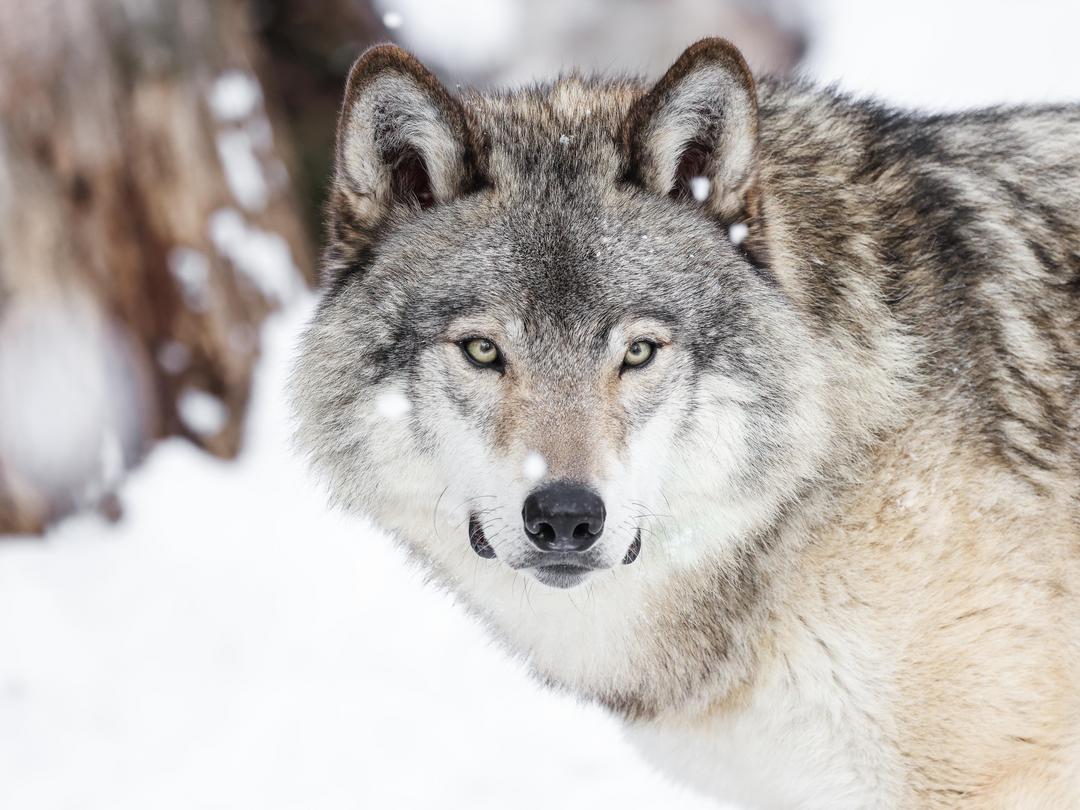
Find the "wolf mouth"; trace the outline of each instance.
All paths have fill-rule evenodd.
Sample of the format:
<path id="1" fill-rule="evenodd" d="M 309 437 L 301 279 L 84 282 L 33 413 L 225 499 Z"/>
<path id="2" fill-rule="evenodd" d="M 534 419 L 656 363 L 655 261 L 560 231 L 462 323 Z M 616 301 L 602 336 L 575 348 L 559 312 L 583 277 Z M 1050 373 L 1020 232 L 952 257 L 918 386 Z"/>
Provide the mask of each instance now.
<path id="1" fill-rule="evenodd" d="M 595 568 L 570 564 L 550 564 L 533 567 L 532 573 L 540 582 L 551 587 L 569 589 L 581 583 L 592 573 L 596 570 Z"/>
<path id="2" fill-rule="evenodd" d="M 470 546 L 477 555 L 485 559 L 492 559 L 496 557 L 495 551 L 486 538 L 483 527 L 477 515 L 472 512 L 469 519 L 468 535 Z M 567 562 L 560 558 L 558 561 L 534 566 L 533 571 L 550 571 L 552 578 L 561 581 L 571 579 L 571 574 L 577 573 L 581 575 L 578 581 L 586 574 L 596 569 L 592 566 Z M 641 530 L 639 526 L 632 542 L 622 560 L 622 565 L 631 565 L 638 557 L 642 547 Z M 570 585 L 560 585 L 556 587 L 570 587 Z"/>
<path id="3" fill-rule="evenodd" d="M 475 553 L 479 556 L 486 559 L 491 559 L 495 557 L 495 552 L 491 545 L 487 542 L 482 526 L 478 518 L 475 514 L 471 514 L 469 521 L 469 538 L 470 544 Z"/>

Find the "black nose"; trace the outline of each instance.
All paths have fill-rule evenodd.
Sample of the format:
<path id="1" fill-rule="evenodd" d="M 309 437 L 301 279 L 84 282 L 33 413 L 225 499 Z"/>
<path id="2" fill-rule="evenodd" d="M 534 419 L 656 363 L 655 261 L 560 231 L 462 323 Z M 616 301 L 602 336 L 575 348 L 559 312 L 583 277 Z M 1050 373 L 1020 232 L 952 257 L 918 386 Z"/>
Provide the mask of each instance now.
<path id="1" fill-rule="evenodd" d="M 554 482 L 530 494 L 525 500 L 522 513 L 526 533 L 535 545 L 543 551 L 572 552 L 585 551 L 598 540 L 603 530 L 606 512 L 603 502 L 599 496 L 586 487 L 566 482 Z"/>

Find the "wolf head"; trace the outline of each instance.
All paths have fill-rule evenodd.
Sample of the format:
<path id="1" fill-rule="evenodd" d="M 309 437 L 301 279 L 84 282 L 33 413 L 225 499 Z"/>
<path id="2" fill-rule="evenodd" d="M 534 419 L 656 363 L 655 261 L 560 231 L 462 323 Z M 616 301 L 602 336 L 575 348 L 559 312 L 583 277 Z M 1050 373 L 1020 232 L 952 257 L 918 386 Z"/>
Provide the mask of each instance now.
<path id="1" fill-rule="evenodd" d="M 515 94 L 451 94 L 415 59 L 392 45 L 368 50 L 351 71 L 340 121 L 324 297 L 303 344 L 293 386 L 302 444 L 341 505 L 374 517 L 556 680 L 579 680 L 601 670 L 604 653 L 623 663 L 644 643 L 650 610 L 681 587 L 690 612 L 695 590 L 753 589 L 752 547 L 821 474 L 837 433 L 838 407 L 828 401 L 828 363 L 808 322 L 771 267 L 777 250 L 760 163 L 757 92 L 744 60 L 728 42 L 713 39 L 694 44 L 655 86 L 570 78 Z M 565 650 L 568 627 L 589 652 L 576 657 Z M 697 645 L 732 647 L 706 628 Z M 586 592 L 593 614 L 581 614 L 577 591 Z"/>

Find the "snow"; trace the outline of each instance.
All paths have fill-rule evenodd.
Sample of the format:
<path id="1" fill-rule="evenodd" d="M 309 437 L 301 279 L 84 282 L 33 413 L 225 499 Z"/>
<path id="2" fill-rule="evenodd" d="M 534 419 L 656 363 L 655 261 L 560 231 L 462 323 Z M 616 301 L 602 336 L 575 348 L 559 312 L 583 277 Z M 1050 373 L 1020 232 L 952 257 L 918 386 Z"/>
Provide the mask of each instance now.
<path id="1" fill-rule="evenodd" d="M 207 392 L 190 387 L 182 390 L 177 399 L 178 415 L 185 426 L 195 434 L 209 437 L 218 435 L 224 428 L 228 420 L 228 410 L 225 404 L 217 397 Z"/>
<path id="2" fill-rule="evenodd" d="M 272 128 L 263 110 L 263 96 L 261 86 L 254 75 L 238 69 L 224 71 L 213 83 L 207 95 L 207 102 L 215 118 L 223 125 L 216 135 L 216 147 L 229 189 L 236 201 L 247 210 L 256 212 L 264 210 L 270 195 L 271 182 L 267 180 L 258 152 L 269 153 L 272 146 Z M 280 161 L 268 154 L 271 160 L 272 180 L 276 185 L 280 180 L 281 170 Z"/>
<path id="3" fill-rule="evenodd" d="M 692 195 L 696 201 L 703 202 L 707 200 L 711 190 L 711 182 L 707 177 L 701 176 L 697 176 L 690 179 L 690 187 Z"/>
<path id="4" fill-rule="evenodd" d="M 737 222 L 730 225 L 728 230 L 729 238 L 733 245 L 737 246 L 741 245 L 748 235 L 748 227 L 745 223 Z"/>
<path id="5" fill-rule="evenodd" d="M 182 372 L 189 366 L 191 359 L 191 350 L 184 344 L 177 341 L 168 341 L 159 348 L 157 355 L 157 360 L 162 369 L 171 375 L 176 375 Z"/>
<path id="6" fill-rule="evenodd" d="M 107 430 L 102 433 L 101 442 L 101 476 L 100 481 L 103 494 L 118 483 L 123 475 L 124 467 L 124 453 L 121 441 L 115 431 Z"/>
<path id="7" fill-rule="evenodd" d="M 667 783 L 636 756 L 606 713 L 538 687 L 448 595 L 425 583 L 388 538 L 363 521 L 332 512 L 291 450 L 282 387 L 299 328 L 311 308 L 285 240 L 248 224 L 239 210 L 226 207 L 209 221 L 211 242 L 265 295 L 287 306 L 267 323 L 242 455 L 236 463 L 220 462 L 175 439 L 161 444 L 119 490 L 125 516 L 116 526 L 90 514 L 66 520 L 45 539 L 0 540 L 0 807 L 33 810 L 199 810 L 203 808 L 506 808 L 704 808 L 716 806 Z M 1080 8 L 1075 4 L 911 1 L 889 7 L 850 0 L 826 0 L 812 7 L 817 27 L 807 67 L 811 76 L 900 103 L 945 108 L 1009 101 L 1078 98 Z M 8 310 L 0 324 L 0 453 L 47 479 L 116 475 L 134 416 L 117 412 L 134 382 L 125 374 L 123 339 L 71 313 Z M 492 65 L 511 64 L 520 73 L 559 71 L 544 30 L 520 26 L 530 13 L 523 2 L 394 0 L 392 12 L 409 21 L 400 33 L 422 58 L 463 75 L 493 75 Z M 264 147 L 267 130 L 256 122 L 263 95 L 244 75 L 225 73 L 212 85 L 207 105 L 226 132 L 243 131 L 249 141 L 218 148 L 227 166 Z M 189 359 L 165 346 L 157 356 L 164 369 L 180 371 Z M 559 32 L 576 21 L 551 14 Z M 253 345 L 251 333 L 237 333 L 236 344 Z M 192 423 L 212 426 L 205 412 Z"/>
<path id="8" fill-rule="evenodd" d="M 523 474 L 526 479 L 533 482 L 541 480 L 547 474 L 547 463 L 545 457 L 541 454 L 531 450 L 526 456 L 523 462 Z"/>
<path id="9" fill-rule="evenodd" d="M 379 395 L 376 399 L 376 412 L 385 419 L 392 420 L 396 420 L 401 418 L 411 410 L 411 403 L 407 397 L 402 393 L 398 391 L 388 391 Z"/>
<path id="10" fill-rule="evenodd" d="M 209 262 L 206 256 L 196 249 L 179 246 L 170 250 L 167 261 L 170 271 L 179 284 L 187 307 L 196 312 L 205 312 L 209 307 Z"/>
<path id="11" fill-rule="evenodd" d="M 207 99 L 210 109 L 218 120 L 228 122 L 237 122 L 253 114 L 262 104 L 262 91 L 257 79 L 250 73 L 237 69 L 232 69 L 224 72 L 212 83 Z"/>
<path id="12" fill-rule="evenodd" d="M 665 782 L 636 757 L 606 713 L 541 688 L 446 594 L 425 583 L 392 542 L 364 521 L 331 512 L 289 446 L 288 417 L 281 391 L 299 328 L 312 307 L 306 296 L 268 322 L 241 458 L 235 463 L 216 461 L 179 439 L 161 443 L 119 491 L 125 514 L 116 526 L 90 514 L 66 520 L 43 540 L 4 540 L 0 549 L 0 807 L 24 810 L 197 810 L 222 807 L 273 810 L 434 807 L 525 810 L 676 807 L 698 810 L 715 807 Z"/>
<path id="13" fill-rule="evenodd" d="M 808 18 L 811 27 L 805 72 L 817 81 L 838 82 L 842 88 L 862 94 L 874 94 L 896 103 L 940 110 L 999 103 L 1080 99 L 1075 31 L 1080 30 L 1080 3 L 1043 0 L 1020 3 L 1015 0 L 909 0 L 884 4 L 862 0 L 762 0 L 758 3 L 792 24 Z M 689 42 L 709 34 L 726 34 L 716 26 L 728 17 L 710 0 L 668 0 L 663 3 L 621 3 L 616 0 L 548 0 L 542 3 L 519 0 L 462 0 L 453 4 L 432 0 L 375 0 L 379 10 L 401 14 L 410 21 L 394 37 L 432 64 L 451 71 L 453 78 L 492 84 L 525 82 L 541 74 L 552 75 L 573 65 L 589 69 L 658 76 Z"/>
<path id="14" fill-rule="evenodd" d="M 211 240 L 219 252 L 233 263 L 235 267 L 251 281 L 266 299 L 276 303 L 286 303 L 295 298 L 304 286 L 298 269 L 295 264 L 287 241 L 280 235 L 248 224 L 240 212 L 232 208 L 224 208 L 212 213 L 209 223 L 209 233 Z"/>
<path id="15" fill-rule="evenodd" d="M 862 94 L 872 94 L 898 104 L 938 110 L 952 110 L 993 104 L 1080 100 L 1080 61 L 1074 40 L 1080 27 L 1080 3 L 1040 0 L 1024 3 L 999 0 L 907 0 L 903 3 L 868 3 L 863 0 L 819 0 L 804 4 L 815 24 L 806 69 L 814 78 Z"/>
<path id="16" fill-rule="evenodd" d="M 133 450 L 138 441 L 139 401 L 144 388 L 125 333 L 102 320 L 100 312 L 74 284 L 62 297 L 36 297 L 31 294 L 14 297 L 5 305 L 0 322 L 0 459 L 17 478 L 46 493 L 85 493 L 88 498 L 101 489 L 103 444 L 116 440 L 126 450 Z"/>
<path id="17" fill-rule="evenodd" d="M 383 14 L 384 25 L 393 30 L 386 17 L 391 15 L 391 22 L 402 21 L 402 27 L 394 32 L 396 38 L 434 64 L 453 68 L 456 75 L 489 72 L 492 66 L 506 63 L 514 55 L 515 39 L 508 34 L 520 27 L 525 11 L 522 3 L 503 0 L 459 0 L 453 3 L 430 0 L 376 0 L 375 5 Z"/>
<path id="18" fill-rule="evenodd" d="M 269 187 L 258 157 L 255 152 L 255 141 L 247 129 L 227 129 L 217 133 L 216 146 L 228 186 L 235 199 L 248 211 L 260 211 L 264 209 L 269 197 Z"/>
<path id="19" fill-rule="evenodd" d="M 385 27 L 390 30 L 395 30 L 401 27 L 404 23 L 404 19 L 401 14 L 393 11 L 389 11 L 383 14 L 382 20 Z"/>

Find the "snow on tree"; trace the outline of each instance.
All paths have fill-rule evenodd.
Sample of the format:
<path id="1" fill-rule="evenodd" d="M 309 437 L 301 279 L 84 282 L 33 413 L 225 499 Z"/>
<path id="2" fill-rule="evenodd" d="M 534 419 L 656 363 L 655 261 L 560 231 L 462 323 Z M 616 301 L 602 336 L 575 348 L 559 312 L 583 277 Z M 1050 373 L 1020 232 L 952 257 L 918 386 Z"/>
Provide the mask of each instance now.
<path id="1" fill-rule="evenodd" d="M 245 2 L 204 0 L 42 0 L 32 3 L 0 0 L 0 532 L 40 532 L 51 520 L 81 506 L 109 503 L 109 493 L 119 477 L 160 437 L 182 435 L 219 457 L 237 453 L 258 343 L 258 326 L 269 312 L 305 286 L 312 275 L 309 241 L 292 190 L 290 144 L 260 82 L 262 58 Z"/>

